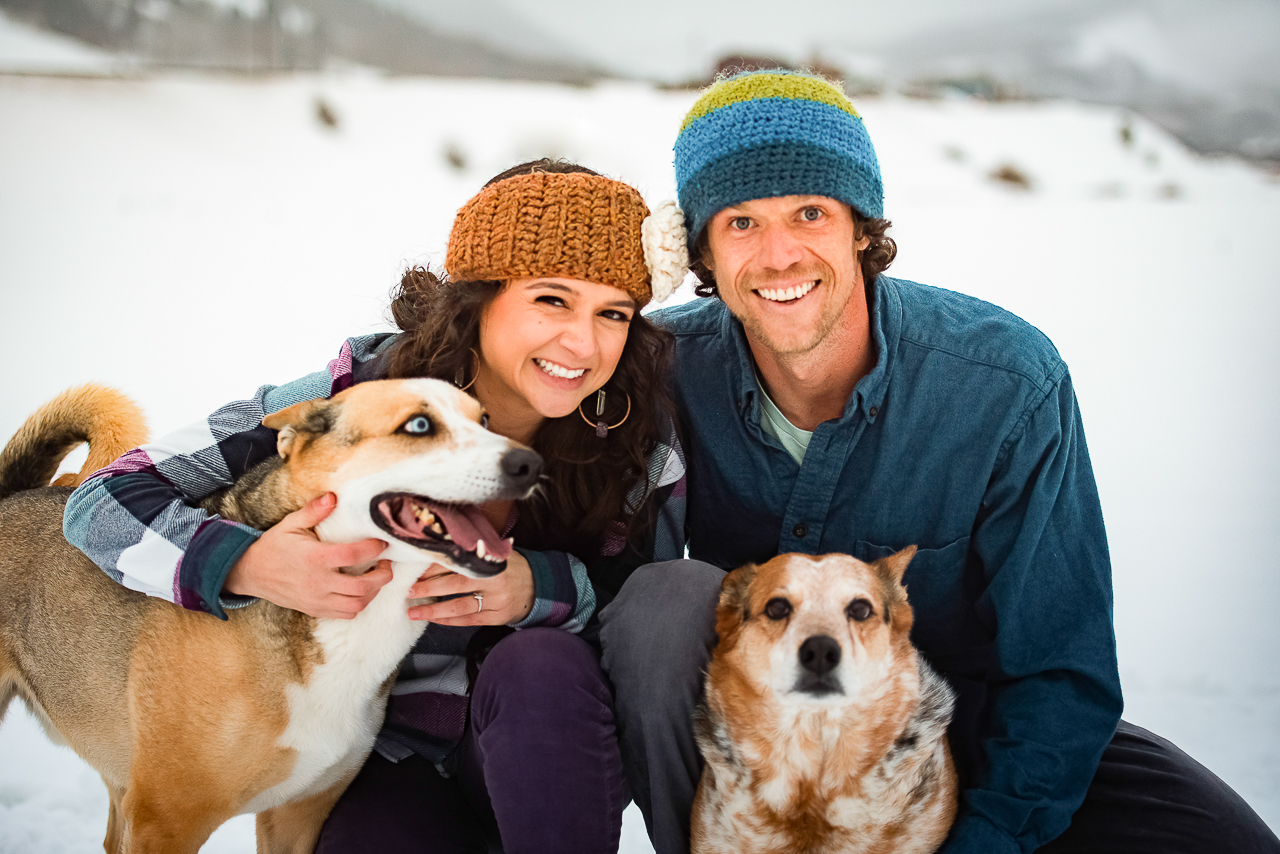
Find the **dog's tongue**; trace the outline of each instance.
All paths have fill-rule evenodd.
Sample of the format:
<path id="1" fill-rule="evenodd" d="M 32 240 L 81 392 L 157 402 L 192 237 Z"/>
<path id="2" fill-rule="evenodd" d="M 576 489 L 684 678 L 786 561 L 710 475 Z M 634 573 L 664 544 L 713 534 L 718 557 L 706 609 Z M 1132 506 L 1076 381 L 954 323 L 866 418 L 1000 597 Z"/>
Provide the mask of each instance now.
<path id="1" fill-rule="evenodd" d="M 456 506 L 452 507 L 432 504 L 431 509 L 441 518 L 453 541 L 467 551 L 474 551 L 479 541 L 484 540 L 487 555 L 491 556 L 500 561 L 508 559 L 512 551 L 511 541 L 500 537 L 493 527 L 476 506 Z"/>
<path id="2" fill-rule="evenodd" d="M 512 541 L 500 537 L 478 507 L 471 505 L 444 505 L 428 501 L 422 497 L 412 498 L 406 495 L 380 502 L 380 511 L 394 532 L 411 540 L 419 538 L 439 539 L 434 531 L 428 531 L 425 523 L 418 517 L 419 507 L 429 510 L 444 527 L 450 540 L 461 550 L 475 552 L 480 541 L 485 541 L 485 555 L 495 562 L 505 561 L 512 553 Z"/>

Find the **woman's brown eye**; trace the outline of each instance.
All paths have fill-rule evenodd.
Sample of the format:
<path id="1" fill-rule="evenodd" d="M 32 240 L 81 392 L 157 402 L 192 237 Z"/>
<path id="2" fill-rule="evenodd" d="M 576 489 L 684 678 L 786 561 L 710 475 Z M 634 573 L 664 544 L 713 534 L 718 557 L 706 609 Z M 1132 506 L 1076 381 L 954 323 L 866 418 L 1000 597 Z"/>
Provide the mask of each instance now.
<path id="1" fill-rule="evenodd" d="M 774 598 L 767 603 L 764 609 L 765 616 L 775 621 L 784 619 L 791 614 L 792 610 L 790 603 L 786 599 L 780 598 Z"/>
<path id="2" fill-rule="evenodd" d="M 846 610 L 847 615 L 849 618 L 860 622 L 868 619 L 874 615 L 874 610 L 870 602 L 864 599 L 857 599 L 850 603 Z"/>

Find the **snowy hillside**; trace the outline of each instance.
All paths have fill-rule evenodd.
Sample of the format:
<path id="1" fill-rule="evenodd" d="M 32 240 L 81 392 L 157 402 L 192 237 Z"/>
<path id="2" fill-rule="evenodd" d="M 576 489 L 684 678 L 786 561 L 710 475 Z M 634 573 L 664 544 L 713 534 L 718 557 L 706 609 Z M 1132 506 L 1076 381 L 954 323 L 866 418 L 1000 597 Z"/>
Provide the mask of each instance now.
<path id="1" fill-rule="evenodd" d="M 884 167 L 888 211 L 901 252 L 892 273 L 990 299 L 1029 319 L 1051 336 L 1072 367 L 1111 537 L 1116 593 L 1116 624 L 1130 720 L 1171 738 L 1237 788 L 1274 827 L 1280 830 L 1280 558 L 1280 381 L 1280 287 L 1280 180 L 1232 161 L 1199 160 L 1148 124 L 1114 109 L 1057 102 L 1006 105 L 885 98 L 859 102 Z M 0 402 L 0 437 L 7 438 L 38 404 L 69 385 L 95 380 L 118 386 L 142 402 L 157 434 L 182 426 L 227 401 L 324 366 L 346 336 L 385 327 L 386 294 L 407 264 L 439 263 L 452 214 L 488 177 L 522 158 L 560 154 L 637 185 L 652 203 L 674 194 L 669 145 L 693 95 L 619 84 L 580 88 L 350 75 L 241 80 L 175 75 L 145 79 L 109 80 L 0 76 L 0 358 L 8 367 Z M 94 776 L 70 752 L 50 746 L 17 706 L 0 729 L 0 854 L 96 851 L 105 819 L 105 794 Z M 229 852 L 249 848 L 252 822 L 240 818 L 215 836 L 206 851 Z M 623 851 L 648 849 L 631 812 Z"/>

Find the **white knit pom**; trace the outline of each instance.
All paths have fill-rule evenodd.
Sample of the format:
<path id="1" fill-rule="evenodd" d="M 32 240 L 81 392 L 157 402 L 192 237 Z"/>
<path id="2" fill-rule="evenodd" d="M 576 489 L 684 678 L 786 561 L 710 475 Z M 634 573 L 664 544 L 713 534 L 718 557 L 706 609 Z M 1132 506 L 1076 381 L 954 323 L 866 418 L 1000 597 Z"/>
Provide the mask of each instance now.
<path id="1" fill-rule="evenodd" d="M 674 200 L 665 200 L 654 207 L 651 213 L 642 223 L 642 242 L 646 265 L 651 277 L 652 298 L 657 304 L 664 301 L 682 284 L 689 267 L 686 230 L 684 223 L 684 214 Z"/>

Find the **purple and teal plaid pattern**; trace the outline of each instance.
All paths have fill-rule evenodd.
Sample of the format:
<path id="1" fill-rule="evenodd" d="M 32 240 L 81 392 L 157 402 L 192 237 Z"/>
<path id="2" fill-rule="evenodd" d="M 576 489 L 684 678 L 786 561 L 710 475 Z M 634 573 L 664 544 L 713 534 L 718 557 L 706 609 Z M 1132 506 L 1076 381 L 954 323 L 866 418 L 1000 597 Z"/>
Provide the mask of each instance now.
<path id="1" fill-rule="evenodd" d="M 260 424 L 265 415 L 301 401 L 328 397 L 362 378 L 392 336 L 380 335 L 347 340 L 328 368 L 283 386 L 262 386 L 252 398 L 227 404 L 202 421 L 132 451 L 90 477 L 68 500 L 63 533 L 120 584 L 225 619 L 225 609 L 242 606 L 252 600 L 221 592 L 226 576 L 244 551 L 258 538 L 259 532 L 200 510 L 194 504 L 276 453 L 276 432 Z"/>

